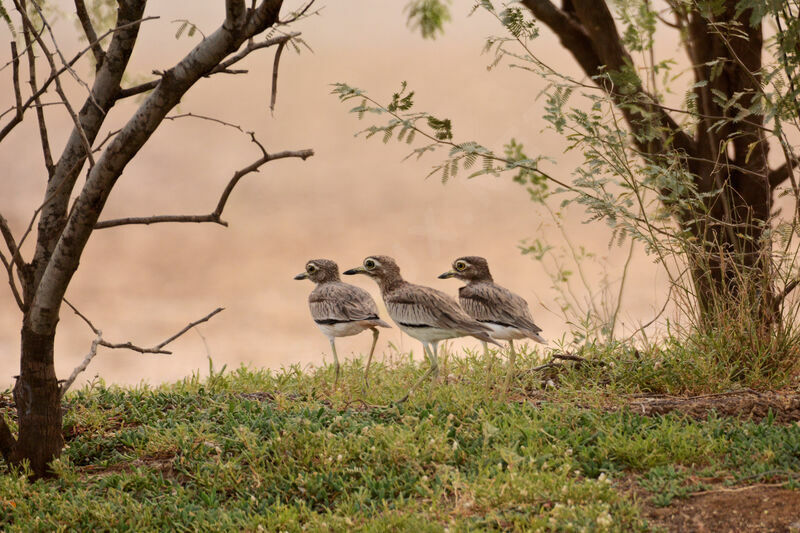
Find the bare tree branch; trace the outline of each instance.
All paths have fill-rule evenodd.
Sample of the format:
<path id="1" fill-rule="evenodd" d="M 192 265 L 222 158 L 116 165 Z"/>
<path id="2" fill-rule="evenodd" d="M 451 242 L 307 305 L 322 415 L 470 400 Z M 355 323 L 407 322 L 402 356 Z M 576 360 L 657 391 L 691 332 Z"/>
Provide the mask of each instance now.
<path id="1" fill-rule="evenodd" d="M 271 160 L 296 157 L 304 160 L 314 155 L 313 150 L 307 149 L 296 151 L 286 151 L 269 154 L 265 152 L 263 156 L 249 165 L 235 172 L 223 191 L 216 207 L 212 213 L 201 215 L 165 215 L 145 217 L 132 217 L 100 221 L 95 224 L 94 229 L 102 229 L 126 225 L 145 225 L 168 222 L 193 223 L 216 223 L 227 227 L 228 223 L 220 218 L 230 195 L 241 178 L 250 173 L 259 171 L 260 167 Z"/>
<path id="2" fill-rule="evenodd" d="M 271 95 L 270 104 L 270 110 L 272 114 L 274 111 L 277 95 L 277 88 L 279 65 L 281 54 L 286 43 L 283 42 L 279 44 L 275 54 L 273 66 L 272 81 Z"/>
<path id="3" fill-rule="evenodd" d="M 72 304 L 66 298 L 64 301 L 90 328 L 96 336 L 92 343 L 89 351 L 81 363 L 74 369 L 69 377 L 60 384 L 60 393 L 62 397 L 73 383 L 80 373 L 86 370 L 91 361 L 97 354 L 98 345 L 113 349 L 127 349 L 144 354 L 163 354 L 170 355 L 172 352 L 162 349 L 166 346 L 196 326 L 209 320 L 214 316 L 224 310 L 224 308 L 218 308 L 206 315 L 202 318 L 192 322 L 170 337 L 153 347 L 147 348 L 140 347 L 129 342 L 123 343 L 111 343 L 103 339 L 103 333 L 83 314 Z"/>
<path id="4" fill-rule="evenodd" d="M 213 74 L 227 69 L 234 64 L 237 63 L 254 51 L 288 42 L 291 39 L 302 34 L 299 31 L 290 33 L 270 38 L 260 42 L 249 41 L 245 48 L 221 63 L 208 74 Z"/>
<path id="5" fill-rule="evenodd" d="M 17 43 L 13 40 L 11 43 L 12 65 L 12 75 L 15 98 L 16 117 L 21 120 L 23 112 L 22 105 L 20 84 L 19 81 L 19 58 L 17 52 Z"/>
<path id="6" fill-rule="evenodd" d="M 533 14 L 539 20 L 547 25 L 556 35 L 564 46 L 573 56 L 586 74 L 590 77 L 611 96 L 620 108 L 632 130 L 649 127 L 650 121 L 643 121 L 647 126 L 636 125 L 641 122 L 641 113 L 631 103 L 637 103 L 639 107 L 644 106 L 657 118 L 659 123 L 672 137 L 672 142 L 675 147 L 689 153 L 695 152 L 694 141 L 662 107 L 646 105 L 650 102 L 657 102 L 656 98 L 648 94 L 640 84 L 636 89 L 634 95 L 621 95 L 613 85 L 604 80 L 601 76 L 609 71 L 620 71 L 633 62 L 629 54 L 623 46 L 613 18 L 604 0 L 573 0 L 567 4 L 571 9 L 559 9 L 549 0 L 523 0 L 522 2 Z M 658 147 L 649 147 L 651 151 L 659 152 Z M 647 151 L 647 146 L 641 145 L 641 149 Z"/>
<path id="7" fill-rule="evenodd" d="M 53 54 L 46 45 L 40 34 L 36 34 L 34 26 L 27 13 L 25 0 L 14 0 L 23 21 L 23 25 L 34 35 L 51 69 L 51 77 L 54 77 L 56 91 L 67 110 L 82 141 L 92 166 L 94 166 L 94 159 L 91 153 L 91 144 L 77 115 L 69 101 L 62 87 L 60 77 L 55 75 L 58 71 L 53 58 Z M 42 139 L 42 146 L 45 153 L 45 161 L 48 168 L 48 173 L 52 176 L 54 168 L 50 151 L 48 137 L 42 108 L 37 99 L 37 113 L 39 117 L 40 131 Z M 35 59 L 32 53 L 28 55 L 31 62 L 31 83 L 33 92 L 36 92 L 34 73 L 35 69 Z M 36 1 L 32 0 L 44 25 L 48 28 L 52 35 L 52 31 Z M 69 68 L 65 62 L 63 67 Z"/>
<path id="8" fill-rule="evenodd" d="M 80 51 L 69 61 L 55 73 L 48 77 L 38 90 L 34 92 L 22 106 L 23 112 L 37 102 L 39 97 L 44 94 L 54 80 L 65 72 L 90 50 L 92 43 Z M 158 16 L 142 17 L 137 20 L 122 24 L 114 28 L 109 30 L 99 37 L 96 42 L 101 42 L 108 36 L 124 30 L 126 30 L 143 22 L 158 19 Z M 22 119 L 22 117 L 15 117 L 0 130 L 0 142 L 6 137 Z"/>
<path id="9" fill-rule="evenodd" d="M 116 96 L 116 99 L 119 100 L 140 94 L 146 92 L 153 90 L 160 83 L 160 79 L 156 79 L 142 84 L 127 88 L 123 88 L 119 90 Z"/>
<path id="10" fill-rule="evenodd" d="M 92 25 L 91 20 L 85 6 L 84 0 L 75 0 L 74 2 L 78 18 L 93 52 L 95 58 L 96 66 L 99 69 L 103 62 L 105 53 L 100 45 L 95 31 Z"/>
<path id="11" fill-rule="evenodd" d="M 92 360 L 96 355 L 98 346 L 102 340 L 102 332 L 98 331 L 95 339 L 91 342 L 90 350 L 79 365 L 73 370 L 69 377 L 60 384 L 59 393 L 62 398 L 78 376 L 81 373 L 86 370 L 86 369 Z"/>
<path id="12" fill-rule="evenodd" d="M 137 40 L 146 3 L 145 0 L 129 0 L 118 5 L 116 26 L 125 28 L 114 32 L 105 54 L 105 60 L 95 76 L 90 97 L 85 99 L 79 115 L 83 132 L 91 146 L 107 117 L 106 111 L 113 107 L 115 94 L 118 90 Z M 78 128 L 73 128 L 61 153 L 54 174 L 47 184 L 46 201 L 42 206 L 34 255 L 31 286 L 38 288 L 52 257 L 52 253 L 61 237 L 69 215 L 68 210 L 75 184 L 87 158 L 84 138 Z"/>
<path id="13" fill-rule="evenodd" d="M 27 16 L 25 0 L 14 0 L 15 5 L 22 16 L 23 22 L 23 37 L 28 51 L 29 81 L 33 95 L 37 93 L 36 65 L 36 60 L 31 39 L 31 34 L 35 35 L 35 39 L 41 46 L 41 33 L 37 33 Z M 49 176 L 52 175 L 54 167 L 44 113 L 39 97 L 37 96 L 33 101 L 36 107 L 36 112 L 40 136 L 40 143 L 42 148 L 45 165 Z M 22 118 L 22 113 L 19 107 L 17 113 L 20 119 Z M 46 49 L 43 48 L 43 52 L 47 54 Z"/>
<path id="14" fill-rule="evenodd" d="M 310 0 L 306 6 L 305 6 L 299 11 L 293 14 L 293 16 L 286 20 L 279 20 L 277 24 L 285 25 L 290 24 L 304 17 L 308 11 L 315 2 L 315 0 Z M 310 14 L 311 15 L 319 13 L 320 10 L 316 10 L 316 11 Z"/>
<path id="15" fill-rule="evenodd" d="M 8 279 L 11 290 L 15 300 L 19 308 L 24 312 L 25 308 L 24 302 L 20 296 L 19 292 L 16 286 L 13 275 L 13 266 L 1 251 L 0 253 L 0 263 L 2 263 L 8 274 Z"/>

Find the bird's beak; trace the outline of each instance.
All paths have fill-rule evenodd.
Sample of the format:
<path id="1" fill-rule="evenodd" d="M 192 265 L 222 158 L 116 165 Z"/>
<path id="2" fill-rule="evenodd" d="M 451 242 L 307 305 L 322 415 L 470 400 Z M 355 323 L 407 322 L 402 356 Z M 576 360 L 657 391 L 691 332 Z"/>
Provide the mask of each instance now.
<path id="1" fill-rule="evenodd" d="M 295 280 L 303 280 L 308 278 L 308 274 L 305 272 L 299 274 L 294 277 Z"/>
<path id="2" fill-rule="evenodd" d="M 366 269 L 362 266 L 360 266 L 348 270 L 343 272 L 344 275 L 353 275 L 361 273 L 366 273 Z"/>
<path id="3" fill-rule="evenodd" d="M 456 276 L 456 272 L 452 270 L 450 270 L 438 276 L 439 279 L 447 279 Z"/>

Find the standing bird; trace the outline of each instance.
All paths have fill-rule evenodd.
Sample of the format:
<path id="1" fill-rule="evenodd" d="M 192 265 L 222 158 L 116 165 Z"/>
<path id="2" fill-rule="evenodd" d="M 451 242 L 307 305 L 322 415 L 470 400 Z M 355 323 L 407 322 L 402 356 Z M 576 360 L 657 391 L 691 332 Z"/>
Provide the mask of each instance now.
<path id="1" fill-rule="evenodd" d="M 512 340 L 529 338 L 543 344 L 548 342 L 539 334 L 542 330 L 534 323 L 526 300 L 505 288 L 494 283 L 486 259 L 475 256 L 467 256 L 456 259 L 452 265 L 453 269 L 440 275 L 440 280 L 454 277 L 466 281 L 467 285 L 459 288 L 459 301 L 462 308 L 473 318 L 491 328 L 491 337 L 498 340 L 509 340 L 510 353 L 505 384 L 505 391 L 509 388 L 514 369 L 516 355 Z M 488 357 L 488 347 L 484 342 L 484 348 Z"/>
<path id="2" fill-rule="evenodd" d="M 374 279 L 378 284 L 390 316 L 400 329 L 423 344 L 423 349 L 431 364 L 431 368 L 417 381 L 399 402 L 405 401 L 416 387 L 433 372 L 438 377 L 438 359 L 437 346 L 441 340 L 466 336 L 473 336 L 483 341 L 498 344 L 488 335 L 492 327 L 480 323 L 468 316 L 451 297 L 435 289 L 409 283 L 403 280 L 398 266 L 393 258 L 379 255 L 366 257 L 362 266 L 345 271 L 344 275 L 365 274 Z"/>
<path id="3" fill-rule="evenodd" d="M 313 320 L 330 341 L 334 359 L 335 376 L 334 387 L 339 380 L 340 366 L 335 345 L 335 338 L 355 335 L 367 329 L 371 329 L 373 333 L 373 340 L 365 370 L 365 383 L 368 387 L 368 376 L 369 368 L 379 334 L 377 327 L 392 327 L 379 318 L 376 303 L 366 290 L 340 281 L 337 263 L 326 259 L 316 259 L 307 262 L 304 272 L 294 277 L 295 280 L 309 279 L 317 285 L 309 296 L 309 306 Z"/>

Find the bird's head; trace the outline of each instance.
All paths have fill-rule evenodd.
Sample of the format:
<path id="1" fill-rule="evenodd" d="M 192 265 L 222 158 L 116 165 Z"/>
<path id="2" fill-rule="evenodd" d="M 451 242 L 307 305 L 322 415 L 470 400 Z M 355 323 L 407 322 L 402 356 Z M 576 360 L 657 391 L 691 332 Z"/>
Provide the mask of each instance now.
<path id="1" fill-rule="evenodd" d="M 314 259 L 307 262 L 305 267 L 305 271 L 295 276 L 294 279 L 297 280 L 309 279 L 316 283 L 320 283 L 339 280 L 338 265 L 333 261 L 325 259 Z"/>
<path id="2" fill-rule="evenodd" d="M 401 279 L 400 270 L 394 259 L 388 256 L 378 255 L 366 257 L 361 266 L 350 269 L 344 272 L 345 275 L 364 274 L 374 279 L 380 284 L 384 282 L 397 279 Z"/>
<path id="3" fill-rule="evenodd" d="M 475 256 L 465 256 L 455 260 L 452 265 L 452 269 L 438 276 L 441 279 L 447 279 L 453 277 L 467 281 L 492 281 L 492 277 L 490 273 L 487 261 L 483 257 Z"/>

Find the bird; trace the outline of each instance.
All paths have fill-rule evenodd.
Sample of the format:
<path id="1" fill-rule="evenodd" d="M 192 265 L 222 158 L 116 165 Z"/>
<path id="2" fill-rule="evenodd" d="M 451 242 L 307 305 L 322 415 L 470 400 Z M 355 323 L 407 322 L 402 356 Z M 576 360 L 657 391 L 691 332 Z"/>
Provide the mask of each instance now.
<path id="1" fill-rule="evenodd" d="M 438 359 L 437 346 L 440 341 L 465 336 L 473 336 L 483 341 L 498 344 L 490 336 L 491 327 L 475 320 L 466 314 L 452 297 L 436 289 L 409 283 L 402 278 L 399 267 L 393 258 L 383 255 L 376 255 L 365 258 L 362 265 L 345 271 L 345 275 L 365 274 L 377 282 L 389 315 L 401 330 L 422 343 L 423 349 L 431 364 L 430 369 L 412 386 L 404 397 L 396 403 L 401 403 L 407 400 L 413 390 L 432 373 L 438 378 Z"/>
<path id="2" fill-rule="evenodd" d="M 379 334 L 378 327 L 390 328 L 391 326 L 379 317 L 376 303 L 367 291 L 361 288 L 342 282 L 339 275 L 338 266 L 335 262 L 327 259 L 316 259 L 306 262 L 305 271 L 295 276 L 295 280 L 309 279 L 316 284 L 308 299 L 310 311 L 313 319 L 319 328 L 329 339 L 333 355 L 335 372 L 334 387 L 338 381 L 340 373 L 340 366 L 335 344 L 335 338 L 355 335 L 367 329 L 372 330 L 373 340 L 365 370 L 365 385 L 369 386 L 368 379 L 369 368 Z"/>
<path id="3" fill-rule="evenodd" d="M 477 256 L 467 256 L 456 259 L 452 264 L 452 269 L 440 275 L 439 279 L 455 278 L 468 282 L 465 286 L 459 288 L 459 303 L 470 317 L 491 328 L 492 339 L 509 341 L 510 352 L 504 390 L 508 391 L 513 373 L 516 355 L 513 340 L 528 338 L 543 344 L 548 343 L 540 334 L 542 329 L 534 323 L 527 301 L 522 297 L 495 283 L 489 269 L 487 259 Z M 488 358 L 488 346 L 484 343 L 485 352 Z"/>

